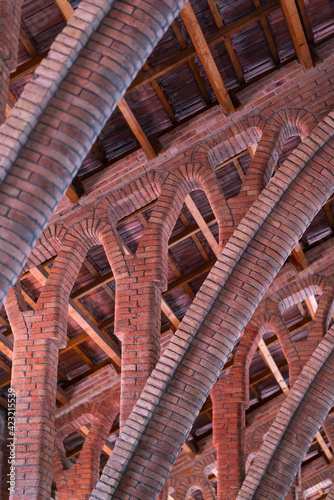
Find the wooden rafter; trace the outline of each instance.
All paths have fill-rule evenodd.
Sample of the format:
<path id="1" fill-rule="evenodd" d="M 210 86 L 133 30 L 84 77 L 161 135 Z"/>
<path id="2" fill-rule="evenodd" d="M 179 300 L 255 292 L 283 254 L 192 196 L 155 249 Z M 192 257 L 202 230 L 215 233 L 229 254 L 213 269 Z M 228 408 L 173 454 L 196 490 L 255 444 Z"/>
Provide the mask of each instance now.
<path id="1" fill-rule="evenodd" d="M 259 20 L 261 17 L 266 16 L 280 8 L 279 0 L 271 0 L 266 4 L 243 17 L 220 29 L 214 34 L 205 39 L 208 46 L 212 47 L 223 41 L 227 36 L 231 36 L 246 28 Z M 137 77 L 130 86 L 127 93 L 129 93 L 158 78 L 179 65 L 192 59 L 196 56 L 196 51 L 194 47 L 188 47 L 180 53 Z M 11 74 L 10 83 L 13 83 L 33 72 L 40 63 L 46 56 L 47 56 L 48 51 L 36 56 L 26 63 L 21 65 L 17 70 Z"/>
<path id="2" fill-rule="evenodd" d="M 209 104 L 211 101 L 209 93 L 204 80 L 201 75 L 198 67 L 194 58 L 187 60 L 188 66 L 192 72 L 198 86 L 206 103 Z M 179 43 L 181 48 L 184 50 L 188 48 L 187 42 L 182 32 L 179 24 L 176 18 L 171 25 L 175 35 Z"/>
<path id="3" fill-rule="evenodd" d="M 265 16 L 262 16 L 259 20 L 269 47 L 275 65 L 278 65 L 280 62 L 279 55 L 274 41 L 270 27 L 267 20 Z M 253 2 L 256 8 L 259 8 L 261 5 L 261 0 L 253 0 Z"/>
<path id="4" fill-rule="evenodd" d="M 235 51 L 232 44 L 231 38 L 228 35 L 224 40 L 225 46 L 231 61 L 234 70 L 239 83 L 244 83 L 244 77 L 243 72 Z M 224 24 L 215 0 L 207 0 L 210 9 L 215 22 L 218 29 L 223 28 Z"/>
<path id="5" fill-rule="evenodd" d="M 226 89 L 209 47 L 193 10 L 189 2 L 181 9 L 181 15 L 203 67 L 218 101 L 218 102 L 222 107 L 224 111 L 228 114 L 232 113 L 235 109 L 230 97 Z"/>
<path id="6" fill-rule="evenodd" d="M 151 160 L 157 156 L 149 140 L 142 129 L 129 106 L 124 98 L 119 101 L 118 109 L 132 132 L 135 137 L 141 146 L 147 157 Z"/>
<path id="7" fill-rule="evenodd" d="M 312 57 L 310 51 L 308 44 L 301 21 L 299 15 L 295 0 L 281 0 L 280 2 L 289 30 L 295 50 L 297 56 L 301 63 L 306 69 L 310 69 L 313 65 Z"/>
<path id="8" fill-rule="evenodd" d="M 203 235 L 212 249 L 217 258 L 219 254 L 219 246 L 207 224 L 199 211 L 196 205 L 189 194 L 185 199 L 185 204 L 195 220 Z"/>
<path id="9" fill-rule="evenodd" d="M 157 96 L 162 104 L 170 119 L 173 125 L 174 124 L 176 123 L 176 118 L 173 110 L 166 97 L 157 80 L 153 79 L 151 82 L 151 84 Z M 148 71 L 151 69 L 150 68 L 147 62 L 146 62 L 143 67 L 144 71 Z"/>
<path id="10" fill-rule="evenodd" d="M 208 46 L 212 47 L 223 41 L 227 36 L 231 36 L 239 32 L 258 21 L 262 17 L 271 13 L 280 8 L 279 0 L 270 0 L 268 3 L 250 13 L 243 17 L 220 29 L 215 33 L 205 39 Z M 145 74 L 137 77 L 130 86 L 127 92 L 128 93 L 133 91 L 149 82 L 152 78 L 156 78 L 162 75 L 176 67 L 180 64 L 186 62 L 196 56 L 196 49 L 193 47 L 189 47 L 180 53 L 154 68 Z"/>

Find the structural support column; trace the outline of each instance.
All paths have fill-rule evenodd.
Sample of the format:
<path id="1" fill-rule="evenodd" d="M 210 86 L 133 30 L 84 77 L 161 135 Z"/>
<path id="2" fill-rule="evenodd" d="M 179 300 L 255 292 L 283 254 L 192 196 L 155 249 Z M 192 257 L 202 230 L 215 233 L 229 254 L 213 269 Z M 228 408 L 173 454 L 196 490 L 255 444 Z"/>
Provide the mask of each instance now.
<path id="1" fill-rule="evenodd" d="M 217 381 L 211 392 L 211 396 L 213 403 L 213 443 L 217 451 L 217 471 L 218 483 L 217 500 L 235 500 L 240 489 L 245 476 L 245 445 L 244 440 L 246 423 L 245 418 L 245 403 L 239 396 L 234 394 L 233 385 L 223 381 Z"/>
<path id="2" fill-rule="evenodd" d="M 54 264 L 48 280 L 39 298 L 34 310 L 28 310 L 23 298 L 18 283 L 10 293 L 6 302 L 6 309 L 14 335 L 14 346 L 12 376 L 12 387 L 16 393 L 16 418 L 15 437 L 17 442 L 16 451 L 16 473 L 15 492 L 10 495 L 11 500 L 49 500 L 51 492 L 54 433 L 54 424 L 56 401 L 58 357 L 59 349 L 66 346 L 66 339 L 68 312 L 68 298 L 86 252 L 82 245 L 75 245 L 71 241 L 68 246 L 63 245 Z"/>
<path id="3" fill-rule="evenodd" d="M 120 410 L 114 406 L 108 397 L 104 397 L 100 404 L 97 404 L 97 408 L 87 436 L 79 457 L 73 467 L 66 470 L 62 467 L 66 462 L 66 458 L 62 441 L 55 448 L 54 473 L 57 486 L 59 500 L 88 500 L 92 490 L 99 478 L 100 468 L 100 455 L 105 444 L 113 422 Z M 70 427 L 67 434 L 73 429 Z"/>
<path id="4" fill-rule="evenodd" d="M 161 306 L 161 283 L 155 280 L 155 264 L 146 264 L 144 259 L 128 256 L 128 262 L 129 276 L 116 281 L 116 311 L 115 332 L 122 340 L 121 402 L 120 425 L 123 426 L 139 397 L 146 383 L 160 356 Z"/>

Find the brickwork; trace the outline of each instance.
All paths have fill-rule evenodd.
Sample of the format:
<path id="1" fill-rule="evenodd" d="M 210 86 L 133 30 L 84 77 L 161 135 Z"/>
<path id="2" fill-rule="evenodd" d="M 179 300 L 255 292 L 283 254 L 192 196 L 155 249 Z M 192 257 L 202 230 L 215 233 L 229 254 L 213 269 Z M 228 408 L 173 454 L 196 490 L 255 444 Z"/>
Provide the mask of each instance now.
<path id="1" fill-rule="evenodd" d="M 1 0 L 0 3 L 0 124 L 4 122 L 5 116 L 10 72 L 15 71 L 17 62 L 18 42 L 18 38 L 20 26 L 21 0 Z"/>
<path id="2" fill-rule="evenodd" d="M 142 0 L 135 1 L 131 8 L 131 15 L 122 13 L 121 6 L 109 0 L 85 0 L 77 10 L 62 33 L 57 37 L 48 56 L 36 70 L 35 77 L 28 85 L 0 133 L 2 176 L 1 192 L 3 201 L 1 240 L 2 247 L 7 249 L 0 252 L 2 301 L 20 273 L 24 264 L 36 242 L 107 119 L 156 44 L 185 2 L 164 2 L 160 0 L 148 4 Z M 118 43 L 122 43 L 123 50 L 117 51 Z M 109 42 L 100 45 L 101 37 Z M 120 42 L 120 32 L 125 33 Z M 91 61 L 96 61 L 93 67 Z"/>
<path id="3" fill-rule="evenodd" d="M 55 445 L 53 467 L 54 475 L 57 486 L 58 496 L 59 500 L 69 500 L 73 499 L 84 500 L 88 499 L 93 488 L 99 477 L 100 454 L 110 431 L 113 422 L 115 418 L 119 413 L 119 393 L 108 389 L 101 392 L 94 398 L 79 405 L 71 405 L 67 412 L 63 410 L 61 414 L 56 420 L 55 424 L 56 430 Z M 64 450 L 63 442 L 64 438 L 74 430 L 78 429 L 87 422 L 91 425 L 79 457 L 73 467 L 69 468 Z"/>
<path id="4" fill-rule="evenodd" d="M 13 385 L 17 392 L 17 484 L 14 499 L 50 499 L 53 463 L 60 498 L 101 499 L 154 499 L 158 495 L 199 410 L 213 386 L 226 359 L 289 253 L 321 206 L 333 192 L 333 115 L 324 118 L 334 103 L 328 83 L 334 72 L 334 58 L 324 46 L 320 52 L 325 60 L 307 74 L 299 64 L 294 62 L 239 94 L 244 107 L 228 120 L 218 106 L 161 138 L 166 151 L 149 164 L 142 153 L 132 155 L 87 181 L 88 196 L 73 210 L 68 201 L 63 202 L 30 257 L 26 267 L 34 267 L 51 256 L 58 255 L 34 311 L 27 310 L 17 285 L 10 293 L 5 305 L 14 334 Z M 2 177 L 1 285 L 2 301 L 17 278 L 32 249 L 101 128 L 152 49 L 184 2 L 134 0 L 130 14 L 123 12 L 120 0 L 84 0 L 32 80 L 6 124 L 0 130 Z M 246 330 L 233 370 L 226 381 L 213 389 L 215 437 L 219 479 L 218 498 L 235 499 L 240 488 L 239 499 L 283 498 L 288 492 L 305 451 L 331 406 L 334 397 L 328 383 L 333 366 L 333 340 L 328 318 L 332 312 L 333 286 L 327 276 L 307 276 L 315 269 L 304 272 L 305 283 L 268 298 Z M 94 401 L 93 409 L 87 406 L 93 383 L 72 389 L 71 404 L 82 412 L 58 428 L 56 422 L 56 393 L 58 349 L 65 345 L 69 296 L 86 252 L 95 244 L 102 244 L 116 279 L 116 334 L 122 339 L 121 416 L 122 433 L 99 481 L 98 458 L 117 410 L 110 401 Z M 221 254 L 178 329 L 160 358 L 160 301 L 167 284 L 167 243 L 185 198 L 194 189 L 204 190 L 218 223 Z M 294 387 L 243 485 L 246 447 L 244 411 L 247 406 L 247 371 L 259 338 L 269 324 L 280 339 L 289 363 Z M 314 292 L 322 295 L 308 342 L 297 345 L 290 341 L 278 310 Z M 258 147 L 238 196 L 226 201 L 213 171 L 219 163 L 259 141 Z M 115 225 L 123 217 L 153 200 L 158 200 L 134 256 L 124 247 Z M 72 471 L 64 469 L 63 438 L 82 422 L 92 425 L 79 458 Z M 171 480 L 176 500 L 187 498 L 194 489 L 200 489 L 205 500 L 214 498 L 203 469 L 179 486 Z M 270 182 L 274 166 L 286 139 L 297 134 L 305 139 Z M 263 423 L 257 444 L 261 441 L 272 417 Z M 289 280 L 293 272 L 287 265 L 280 278 Z M 306 431 L 301 430 L 305 413 L 310 415 Z M 294 450 L 286 472 L 286 451 Z M 230 470 L 225 467 L 226 449 L 229 448 Z M 310 93 L 316 84 L 320 88 L 316 96 Z M 331 437 L 330 420 L 325 424 Z M 117 49 L 117 43 L 122 43 L 122 54 Z M 85 392 L 87 401 L 78 403 Z M 1 79 L 9 78 L 3 69 Z M 168 490 L 160 492 L 164 500 Z"/>
<path id="5" fill-rule="evenodd" d="M 69 239 L 64 241 L 47 281 L 34 310 L 28 310 L 18 284 L 10 293 L 6 301 L 6 309 L 14 335 L 14 353 L 11 385 L 16 390 L 16 420 L 15 435 L 20 444 L 17 448 L 16 455 L 17 460 L 16 491 L 12 496 L 13 500 L 27 498 L 49 498 L 51 489 L 55 407 L 56 401 L 58 354 L 59 349 L 66 346 L 66 338 L 69 294 L 72 288 L 87 250 L 78 240 Z"/>
<path id="6" fill-rule="evenodd" d="M 114 451 L 114 461 L 121 453 L 124 473 L 120 474 L 112 464 L 105 470 L 91 498 L 98 498 L 102 491 L 119 499 L 119 488 L 140 499 L 141 491 L 145 491 L 148 497 L 153 498 L 163 483 L 189 427 L 212 385 L 233 345 L 256 305 L 309 221 L 331 193 L 332 172 L 322 162 L 321 148 L 330 151 L 331 146 L 332 122 L 328 117 L 292 155 L 261 194 L 261 205 L 256 202 L 225 248 L 175 335 L 165 354 L 160 360 L 125 426 Z M 150 472 L 135 490 L 130 486 L 126 486 L 127 476 L 130 472 L 132 459 L 141 464 L 143 441 L 152 454 L 152 460 L 146 466 Z M 256 245 L 269 245 L 272 249 L 272 255 L 263 263 L 256 258 Z M 285 214 L 281 234 L 274 220 L 279 220 L 283 213 L 292 213 L 292 206 L 294 217 L 293 230 L 288 228 L 290 223 Z M 247 273 L 247 290 L 242 287 L 242 277 L 249 265 L 245 255 L 249 256 L 252 274 Z M 169 442 L 161 438 L 158 443 L 155 434 L 162 426 Z M 187 399 L 187 410 L 184 414 L 180 413 L 180 400 Z M 184 369 L 193 374 L 189 380 L 183 373 Z M 276 242 L 269 240 L 272 226 Z M 306 190 L 311 181 L 313 186 L 312 194 Z M 232 279 L 238 280 L 239 286 L 229 284 Z M 229 324 L 225 333 L 220 324 Z M 133 444 L 129 447 L 126 436 L 130 437 Z M 298 208 L 296 203 L 303 205 L 303 212 Z M 172 416 L 171 411 L 178 415 L 177 421 Z M 319 171 L 324 173 L 320 182 Z M 296 220 L 298 220 L 298 232 L 296 233 Z M 303 161 L 299 156 L 299 152 L 303 153 Z M 124 463 L 124 454 L 129 458 Z M 264 212 L 263 205 L 269 204 Z M 254 251 L 254 258 L 248 253 Z M 167 412 L 171 417 L 166 421 Z M 163 457 L 162 448 L 167 455 Z M 262 278 L 256 281 L 256 275 Z M 192 396 L 196 390 L 196 399 Z M 305 186 L 300 191 L 299 185 Z M 184 384 L 181 392 L 180 383 Z M 172 398 L 179 402 L 174 404 Z M 213 340 L 212 331 L 216 334 Z"/>

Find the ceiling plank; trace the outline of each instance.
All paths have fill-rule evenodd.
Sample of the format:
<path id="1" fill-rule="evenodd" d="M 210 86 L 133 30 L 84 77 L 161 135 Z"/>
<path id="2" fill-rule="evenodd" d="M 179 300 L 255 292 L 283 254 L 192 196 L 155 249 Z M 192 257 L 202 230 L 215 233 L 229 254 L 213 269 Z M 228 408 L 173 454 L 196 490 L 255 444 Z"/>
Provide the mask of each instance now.
<path id="1" fill-rule="evenodd" d="M 287 24 L 292 40 L 295 50 L 297 56 L 301 63 L 305 69 L 310 69 L 313 65 L 312 57 L 310 51 L 308 44 L 301 21 L 299 15 L 295 0 L 280 0 L 281 5 Z"/>
<path id="2" fill-rule="evenodd" d="M 220 104 L 227 115 L 231 114 L 235 109 L 230 97 L 226 89 L 218 69 L 206 40 L 194 12 L 189 2 L 181 9 L 181 15 L 203 67 L 205 72 L 206 73 L 219 104 Z"/>

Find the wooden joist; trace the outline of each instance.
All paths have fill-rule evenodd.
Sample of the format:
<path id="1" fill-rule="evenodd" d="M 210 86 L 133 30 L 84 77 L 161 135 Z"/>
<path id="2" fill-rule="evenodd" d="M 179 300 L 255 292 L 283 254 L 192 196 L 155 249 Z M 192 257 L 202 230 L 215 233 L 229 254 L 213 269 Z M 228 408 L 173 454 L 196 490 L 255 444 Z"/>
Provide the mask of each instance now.
<path id="1" fill-rule="evenodd" d="M 189 2 L 188 2 L 181 11 L 181 15 L 187 29 L 191 38 L 197 53 L 215 94 L 219 104 L 221 105 L 226 114 L 232 113 L 235 109 L 230 97 L 226 89 L 209 47 L 193 10 Z"/>
<path id="2" fill-rule="evenodd" d="M 219 246 L 217 242 L 207 224 L 190 195 L 186 196 L 186 197 L 184 202 L 191 214 L 195 220 L 203 235 L 207 241 L 217 258 L 219 254 Z"/>
<path id="3" fill-rule="evenodd" d="M 135 137 L 145 153 L 150 160 L 154 159 L 157 156 L 150 142 L 141 127 L 134 115 L 132 111 L 124 98 L 122 98 L 118 104 L 118 108 L 121 114 Z"/>
<path id="4" fill-rule="evenodd" d="M 265 38 L 266 38 L 275 65 L 279 65 L 280 61 L 278 53 L 272 34 L 270 27 L 267 20 L 265 16 L 262 16 L 259 21 L 263 30 Z M 261 0 L 253 0 L 253 2 L 256 8 L 259 8 L 261 5 Z"/>
<path id="5" fill-rule="evenodd" d="M 309 69 L 313 67 L 313 63 L 311 54 L 301 21 L 299 15 L 295 0 L 280 0 L 281 7 L 285 17 L 289 30 L 295 50 L 297 56 L 301 63 L 305 69 Z"/>
<path id="6" fill-rule="evenodd" d="M 228 35 L 224 40 L 225 46 L 231 61 L 234 70 L 239 83 L 244 83 L 244 75 L 235 51 L 232 44 L 231 38 Z M 207 0 L 210 9 L 215 22 L 218 29 L 223 28 L 224 24 L 219 11 L 215 0 Z"/>
<path id="7" fill-rule="evenodd" d="M 198 67 L 196 62 L 194 58 L 187 60 L 188 66 L 192 72 L 198 86 L 206 103 L 209 104 L 211 103 L 211 99 L 205 82 L 201 75 Z M 171 25 L 175 35 L 179 43 L 181 48 L 184 50 L 188 48 L 187 42 L 182 32 L 178 21 L 175 19 Z"/>

